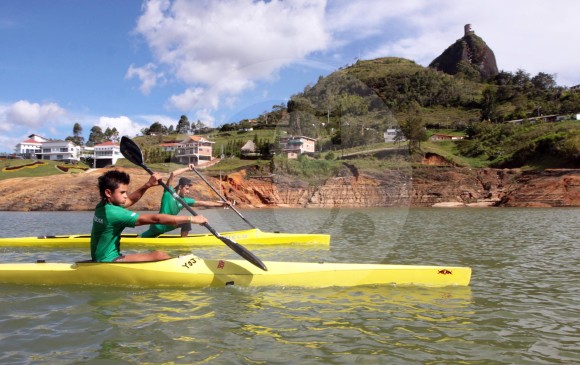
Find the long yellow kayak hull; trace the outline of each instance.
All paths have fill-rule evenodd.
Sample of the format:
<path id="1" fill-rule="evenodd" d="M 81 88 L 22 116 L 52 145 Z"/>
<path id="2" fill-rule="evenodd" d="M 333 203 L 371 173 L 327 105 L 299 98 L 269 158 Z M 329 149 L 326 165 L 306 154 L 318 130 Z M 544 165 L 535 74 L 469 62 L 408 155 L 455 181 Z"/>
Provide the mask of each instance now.
<path id="1" fill-rule="evenodd" d="M 240 231 L 220 232 L 221 235 L 243 245 L 286 245 L 290 244 L 309 245 L 330 245 L 330 235 L 324 234 L 275 233 L 262 231 L 258 229 L 249 229 Z M 158 248 L 167 247 L 187 247 L 220 246 L 225 244 L 210 233 L 203 233 L 199 234 L 191 234 L 187 237 L 183 238 L 178 235 L 164 235 L 154 238 L 142 238 L 135 234 L 123 234 L 121 239 L 122 247 L 143 247 L 150 246 Z M 63 235 L 30 237 L 0 238 L 0 247 L 53 247 L 57 248 L 72 247 L 90 247 L 90 234 L 80 234 L 78 235 Z"/>
<path id="2" fill-rule="evenodd" d="M 183 287 L 192 288 L 237 286 L 344 287 L 364 285 L 414 285 L 432 287 L 457 286 L 468 286 L 471 278 L 471 267 L 370 264 L 282 262 L 270 261 L 264 262 L 268 269 L 264 271 L 244 260 L 206 260 L 193 255 L 186 255 L 164 261 L 133 263 L 97 263 L 89 262 L 67 263 L 22 263 L 0 264 L 0 284 L 57 285 L 87 285 L 149 287 Z"/>

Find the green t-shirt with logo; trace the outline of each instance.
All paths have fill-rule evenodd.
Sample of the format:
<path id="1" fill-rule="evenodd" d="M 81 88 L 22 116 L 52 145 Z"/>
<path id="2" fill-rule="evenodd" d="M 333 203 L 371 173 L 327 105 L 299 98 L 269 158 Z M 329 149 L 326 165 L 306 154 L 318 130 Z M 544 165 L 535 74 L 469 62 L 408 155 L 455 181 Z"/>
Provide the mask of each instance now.
<path id="1" fill-rule="evenodd" d="M 173 193 L 175 193 L 175 191 L 172 187 L 168 187 L 170 191 L 165 191 L 162 196 L 161 205 L 159 213 L 172 215 L 176 215 L 182 210 L 184 206 L 173 197 Z M 156 237 L 164 233 L 175 229 L 176 227 L 171 225 L 151 224 L 149 229 L 141 234 L 141 237 L 151 238 L 152 237 Z M 193 199 L 188 197 L 182 197 L 182 199 L 187 205 L 192 206 L 197 202 Z"/>
<path id="2" fill-rule="evenodd" d="M 127 227 L 134 227 L 139 216 L 137 213 L 128 210 L 122 207 L 104 202 L 100 202 L 95 209 L 91 234 L 91 256 L 93 261 L 100 262 L 111 262 L 121 255 L 120 250 L 120 241 L 122 231 Z"/>

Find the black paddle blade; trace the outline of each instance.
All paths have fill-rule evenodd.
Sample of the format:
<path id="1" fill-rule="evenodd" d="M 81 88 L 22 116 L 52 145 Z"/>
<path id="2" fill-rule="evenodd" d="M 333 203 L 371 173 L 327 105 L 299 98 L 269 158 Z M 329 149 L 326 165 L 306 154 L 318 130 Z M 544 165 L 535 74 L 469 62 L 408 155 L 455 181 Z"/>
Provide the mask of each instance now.
<path id="1" fill-rule="evenodd" d="M 143 158 L 141 150 L 135 142 L 129 138 L 125 136 L 121 137 L 120 150 L 122 155 L 127 159 L 134 164 L 139 165 L 143 165 Z"/>
<path id="2" fill-rule="evenodd" d="M 242 257 L 254 265 L 267 272 L 267 268 L 263 262 L 256 256 L 250 251 L 246 249 L 242 246 L 226 237 L 220 235 L 216 235 L 217 239 L 218 238 L 234 251 Z"/>

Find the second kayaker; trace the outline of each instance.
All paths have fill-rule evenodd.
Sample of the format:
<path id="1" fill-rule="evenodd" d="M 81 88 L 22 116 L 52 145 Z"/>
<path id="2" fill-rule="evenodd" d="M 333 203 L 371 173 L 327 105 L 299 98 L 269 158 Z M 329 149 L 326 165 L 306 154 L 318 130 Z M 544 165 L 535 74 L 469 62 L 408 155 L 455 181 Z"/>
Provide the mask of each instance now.
<path id="1" fill-rule="evenodd" d="M 189 192 L 193 182 L 189 178 L 183 177 L 180 178 L 175 188 L 170 187 L 175 177 L 187 171 L 191 171 L 193 164 L 188 166 L 171 172 L 166 183 L 170 191 L 164 191 L 161 202 L 159 213 L 164 214 L 177 215 L 185 207 L 171 195 L 176 192 L 187 205 L 191 206 L 211 208 L 212 207 L 222 207 L 227 206 L 227 203 L 220 201 L 200 201 L 186 196 Z M 156 237 L 162 234 L 178 228 L 174 225 L 158 224 L 152 224 L 149 229 L 141 234 L 141 237 L 148 238 Z M 187 237 L 192 228 L 189 222 L 178 225 L 181 230 L 181 237 Z"/>

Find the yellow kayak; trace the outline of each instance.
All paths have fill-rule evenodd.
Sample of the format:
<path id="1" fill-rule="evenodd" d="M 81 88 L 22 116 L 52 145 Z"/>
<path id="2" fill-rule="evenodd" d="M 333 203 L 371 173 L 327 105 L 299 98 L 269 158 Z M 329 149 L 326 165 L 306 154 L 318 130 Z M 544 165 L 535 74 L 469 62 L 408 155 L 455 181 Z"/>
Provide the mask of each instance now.
<path id="1" fill-rule="evenodd" d="M 281 286 L 304 287 L 346 287 L 364 285 L 413 285 L 433 287 L 456 286 L 468 286 L 471 278 L 471 268 L 466 267 L 342 263 L 315 263 L 266 261 L 267 271 L 261 270 L 246 260 L 206 260 L 193 255 L 187 255 L 167 260 L 154 262 L 124 263 L 105 263 L 83 262 L 61 263 L 22 263 L 0 264 L 0 284 L 57 285 L 87 285 L 149 287 L 180 287 L 193 288 L 234 286 Z"/>
<path id="2" fill-rule="evenodd" d="M 242 245 L 286 245 L 290 244 L 309 245 L 330 245 L 330 235 L 324 234 L 309 234 L 266 232 L 256 229 L 222 232 L 220 234 Z M 157 248 L 168 247 L 181 247 L 212 246 L 225 245 L 211 233 L 201 233 L 199 234 L 191 234 L 187 237 L 183 238 L 178 235 L 170 235 L 166 234 L 155 238 L 142 238 L 135 234 L 123 234 L 121 240 L 122 248 L 135 247 L 144 247 L 149 246 Z M 0 247 L 90 247 L 90 234 L 64 235 L 29 237 L 0 238 Z"/>

